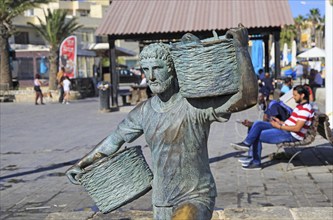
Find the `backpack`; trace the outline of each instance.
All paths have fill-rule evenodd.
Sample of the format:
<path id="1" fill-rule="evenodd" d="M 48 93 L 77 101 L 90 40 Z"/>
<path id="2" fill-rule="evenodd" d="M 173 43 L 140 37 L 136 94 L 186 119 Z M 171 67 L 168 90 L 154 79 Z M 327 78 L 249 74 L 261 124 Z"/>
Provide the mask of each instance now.
<path id="1" fill-rule="evenodd" d="M 293 110 L 293 109 L 284 103 L 284 102 L 276 100 L 272 100 L 272 102 L 271 100 L 267 108 L 268 109 L 274 104 L 276 103 L 280 105 L 285 111 L 287 114 L 289 118 L 291 114 L 292 114 Z"/>

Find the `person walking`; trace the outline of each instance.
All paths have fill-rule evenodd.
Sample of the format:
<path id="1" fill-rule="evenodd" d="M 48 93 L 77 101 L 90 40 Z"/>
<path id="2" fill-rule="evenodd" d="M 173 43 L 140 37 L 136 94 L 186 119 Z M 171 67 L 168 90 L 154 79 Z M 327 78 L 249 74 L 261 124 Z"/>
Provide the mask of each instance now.
<path id="1" fill-rule="evenodd" d="M 57 82 L 56 80 L 57 84 L 57 85 L 59 93 L 59 103 L 62 103 L 64 98 L 64 91 L 62 83 L 62 80 L 65 78 L 63 78 L 65 73 L 65 69 L 66 68 L 62 67 L 61 68 L 57 74 L 57 78 L 56 76 Z"/>
<path id="2" fill-rule="evenodd" d="M 35 99 L 35 105 L 38 105 L 38 99 L 40 99 L 40 104 L 43 105 L 44 105 L 43 100 L 43 96 L 42 91 L 40 87 L 41 87 L 42 83 L 40 80 L 40 74 L 36 74 L 35 76 L 34 83 Z"/>
<path id="3" fill-rule="evenodd" d="M 303 76 L 303 65 L 298 61 L 297 60 L 296 65 L 293 70 L 295 71 L 296 75 L 296 77 L 298 77 L 302 78 Z"/>
<path id="4" fill-rule="evenodd" d="M 274 88 L 273 80 L 270 76 L 270 73 L 266 72 L 263 79 L 259 81 L 261 81 L 261 87 L 259 84 L 260 89 L 259 92 L 263 93 L 265 97 L 266 102 L 270 101 L 269 100 L 269 97 L 272 92 L 273 94 Z"/>
<path id="5" fill-rule="evenodd" d="M 231 145 L 234 149 L 242 151 L 249 151 L 252 145 L 253 155 L 253 159 L 248 165 L 244 165 L 241 167 L 245 170 L 258 170 L 262 169 L 261 165 L 261 161 L 262 143 L 276 144 L 284 142 L 293 142 L 303 140 L 307 131 L 310 126 L 312 122 L 312 117 L 314 116 L 312 108 L 309 102 L 309 94 L 307 89 L 301 85 L 297 85 L 293 90 L 293 97 L 295 101 L 298 105 L 296 107 L 293 111 L 291 115 L 286 121 L 282 121 L 275 117 L 270 120 L 270 122 L 260 121 L 256 121 L 253 125 L 244 141 L 237 143 L 231 143 Z"/>
<path id="6" fill-rule="evenodd" d="M 69 104 L 70 89 L 71 85 L 71 81 L 70 81 L 68 76 L 65 76 L 64 78 L 63 76 L 62 85 L 64 92 L 64 98 L 62 103 L 65 104 Z"/>

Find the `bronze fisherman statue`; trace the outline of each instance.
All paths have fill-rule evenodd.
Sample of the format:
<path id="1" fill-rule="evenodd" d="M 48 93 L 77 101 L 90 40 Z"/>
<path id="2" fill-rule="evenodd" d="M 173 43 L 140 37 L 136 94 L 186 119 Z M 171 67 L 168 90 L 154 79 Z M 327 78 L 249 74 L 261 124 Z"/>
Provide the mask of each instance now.
<path id="1" fill-rule="evenodd" d="M 257 84 L 250 58 L 247 52 L 248 36 L 245 28 L 236 28 L 228 31 L 226 37 L 233 40 L 236 49 L 236 53 L 239 82 L 238 91 L 232 94 L 211 97 L 206 103 L 201 99 L 188 99 L 183 97 L 181 93 L 169 46 L 161 43 L 157 43 L 146 46 L 140 54 L 140 64 L 146 76 L 149 87 L 155 96 L 137 105 L 108 137 L 98 144 L 95 148 L 72 167 L 66 173 L 72 183 L 80 184 L 76 177 L 84 168 L 93 163 L 97 155 L 111 155 L 118 151 L 123 144 L 132 142 L 143 134 L 151 151 L 153 179 L 152 184 L 153 193 L 152 198 L 154 219 L 186 219 L 190 220 L 197 219 L 211 219 L 214 208 L 216 193 L 215 183 L 210 169 L 207 144 L 211 123 L 215 121 L 224 122 L 228 121 L 232 112 L 237 112 L 251 107 L 257 103 Z"/>

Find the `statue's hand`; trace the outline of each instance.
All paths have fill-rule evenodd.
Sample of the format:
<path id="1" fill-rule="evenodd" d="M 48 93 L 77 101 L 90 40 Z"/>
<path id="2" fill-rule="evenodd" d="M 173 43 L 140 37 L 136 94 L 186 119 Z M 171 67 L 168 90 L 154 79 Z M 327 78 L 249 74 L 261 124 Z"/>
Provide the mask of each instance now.
<path id="1" fill-rule="evenodd" d="M 234 44 L 236 48 L 243 47 L 247 47 L 248 43 L 248 34 L 247 29 L 242 26 L 244 25 L 239 24 L 239 26 L 240 27 L 231 29 L 226 32 L 226 38 L 233 39 L 234 39 Z"/>
<path id="2" fill-rule="evenodd" d="M 69 179 L 71 183 L 78 185 L 80 184 L 79 180 L 77 178 L 78 174 L 82 173 L 82 169 L 79 166 L 75 165 L 73 166 L 69 169 L 66 172 L 66 174 Z"/>

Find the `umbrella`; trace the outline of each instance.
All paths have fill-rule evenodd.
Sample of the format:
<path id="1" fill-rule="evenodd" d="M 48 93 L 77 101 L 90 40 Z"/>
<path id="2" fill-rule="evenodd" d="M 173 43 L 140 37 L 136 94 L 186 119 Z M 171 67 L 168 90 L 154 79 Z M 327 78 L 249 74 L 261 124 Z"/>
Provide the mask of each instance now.
<path id="1" fill-rule="evenodd" d="M 292 54 L 291 62 L 291 66 L 294 67 L 296 66 L 296 43 L 295 39 L 292 43 L 292 50 L 291 54 Z"/>
<path id="2" fill-rule="evenodd" d="M 283 66 L 284 66 L 288 65 L 289 61 L 288 60 L 288 48 L 287 43 L 284 43 L 283 50 L 283 61 L 282 59 Z"/>
<path id="3" fill-rule="evenodd" d="M 40 74 L 46 74 L 48 70 L 48 67 L 47 66 L 45 57 L 42 57 L 40 61 Z"/>
<path id="4" fill-rule="evenodd" d="M 253 42 L 251 52 L 252 63 L 256 74 L 258 74 L 259 69 L 262 69 L 263 67 L 263 41 L 261 40 L 253 40 Z"/>
<path id="5" fill-rule="evenodd" d="M 271 46 L 270 55 L 271 58 L 269 62 L 269 66 L 272 68 L 274 66 L 275 62 L 275 49 L 274 48 L 275 46 L 274 41 Z"/>
<path id="6" fill-rule="evenodd" d="M 317 47 L 314 47 L 302 53 L 297 56 L 299 58 L 316 58 L 325 57 L 325 50 L 321 49 Z"/>

